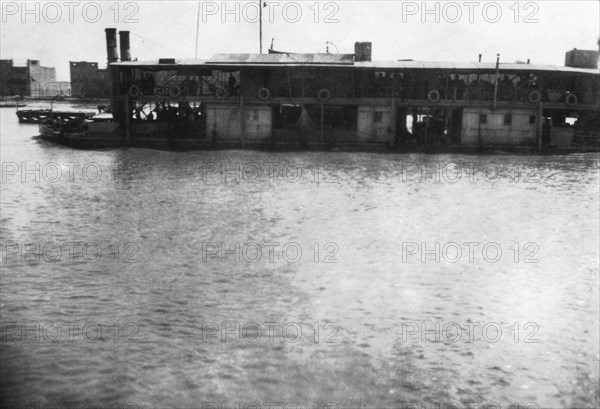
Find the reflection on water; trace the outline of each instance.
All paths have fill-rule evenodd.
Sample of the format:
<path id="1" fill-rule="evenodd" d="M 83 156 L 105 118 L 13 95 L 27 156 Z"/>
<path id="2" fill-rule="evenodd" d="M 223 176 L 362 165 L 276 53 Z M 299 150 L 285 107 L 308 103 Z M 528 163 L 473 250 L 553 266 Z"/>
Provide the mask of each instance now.
<path id="1" fill-rule="evenodd" d="M 173 153 L 138 149 L 79 151 L 36 141 L 36 127 L 17 124 L 13 109 L 1 110 L 3 179 L 2 188 L 1 359 L 2 404 L 132 403 L 142 407 L 198 408 L 212 401 L 229 408 L 254 402 L 265 408 L 270 401 L 322 408 L 329 401 L 341 407 L 399 407 L 411 403 L 428 407 L 451 402 L 461 408 L 494 402 L 504 407 L 515 404 L 543 407 L 597 407 L 599 370 L 599 163 L 597 155 L 531 156 L 408 155 L 394 154 L 215 152 Z"/>

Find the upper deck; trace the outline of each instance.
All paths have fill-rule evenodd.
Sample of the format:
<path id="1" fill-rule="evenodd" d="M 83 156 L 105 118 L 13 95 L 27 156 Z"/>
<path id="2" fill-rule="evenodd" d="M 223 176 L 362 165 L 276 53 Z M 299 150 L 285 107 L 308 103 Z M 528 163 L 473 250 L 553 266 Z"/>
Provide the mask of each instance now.
<path id="1" fill-rule="evenodd" d="M 200 68 L 239 68 L 243 67 L 254 68 L 302 67 L 338 68 L 345 67 L 352 67 L 358 70 L 363 69 L 390 70 L 435 70 L 464 72 L 479 71 L 486 71 L 495 72 L 497 64 L 484 62 L 437 62 L 408 60 L 386 61 L 354 61 L 354 54 L 312 54 L 285 53 L 281 54 L 217 54 L 208 60 L 184 59 L 172 59 L 173 62 L 161 62 L 161 60 L 141 61 L 132 61 L 112 63 L 112 67 L 147 68 L 156 68 L 177 70 L 195 67 Z M 600 75 L 599 69 L 587 69 L 550 65 L 540 65 L 517 63 L 499 63 L 500 72 L 530 72 L 534 73 L 553 72 Z"/>
<path id="2" fill-rule="evenodd" d="M 596 110 L 600 105 L 600 72 L 596 69 L 583 69 L 562 66 L 506 63 L 466 62 L 432 62 L 407 60 L 393 61 L 355 61 L 354 54 L 309 54 L 280 53 L 276 54 L 218 54 L 207 60 L 183 59 L 166 59 L 150 61 L 132 61 L 113 63 L 109 66 L 113 77 L 113 95 L 118 99 L 131 98 L 142 101 L 154 101 L 159 97 L 163 100 L 194 101 L 199 100 L 220 103 L 239 103 L 240 96 L 248 103 L 294 103 L 303 104 L 318 103 L 342 105 L 349 104 L 381 104 L 392 98 L 399 104 L 449 104 L 476 105 L 491 101 L 496 103 L 525 104 L 544 102 L 548 106 Z M 327 90 L 325 98 L 319 98 L 320 90 Z M 533 91 L 540 92 L 540 98 L 531 96 Z M 576 96 L 567 101 L 568 94 Z"/>

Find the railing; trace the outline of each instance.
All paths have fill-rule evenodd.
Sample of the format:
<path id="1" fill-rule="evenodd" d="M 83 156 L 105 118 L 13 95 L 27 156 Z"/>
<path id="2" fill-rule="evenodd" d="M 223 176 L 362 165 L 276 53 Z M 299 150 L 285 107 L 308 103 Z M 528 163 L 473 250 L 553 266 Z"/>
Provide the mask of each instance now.
<path id="1" fill-rule="evenodd" d="M 395 98 L 400 102 L 414 100 L 427 101 L 431 103 L 466 102 L 489 102 L 495 99 L 499 102 L 514 102 L 535 104 L 542 102 L 557 104 L 573 107 L 582 104 L 593 105 L 598 103 L 583 97 L 579 93 L 562 90 L 550 90 L 527 86 L 520 87 L 515 85 L 499 84 L 496 95 L 494 85 L 488 81 L 468 84 L 464 84 L 451 82 L 447 85 L 431 84 L 424 82 L 394 82 L 390 84 L 370 84 L 366 86 L 355 86 L 344 84 L 325 85 L 317 83 L 304 84 L 284 83 L 269 87 L 259 87 L 259 85 L 236 85 L 233 89 L 225 82 L 211 76 L 204 76 L 200 81 L 185 79 L 177 81 L 173 78 L 161 85 L 145 84 L 139 81 L 121 84 L 121 92 L 133 98 L 142 97 L 159 97 L 167 99 L 175 99 L 181 97 L 215 97 L 221 100 L 236 101 L 243 95 L 246 100 L 268 102 L 275 98 L 284 99 L 314 99 L 316 103 L 336 99 Z"/>

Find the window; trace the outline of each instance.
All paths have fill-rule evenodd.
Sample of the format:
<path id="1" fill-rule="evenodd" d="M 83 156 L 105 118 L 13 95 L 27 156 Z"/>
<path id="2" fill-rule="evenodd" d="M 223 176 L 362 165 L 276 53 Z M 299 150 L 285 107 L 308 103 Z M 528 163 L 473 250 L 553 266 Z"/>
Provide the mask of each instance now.
<path id="1" fill-rule="evenodd" d="M 504 117 L 504 125 L 511 125 L 512 123 L 512 114 L 505 114 Z"/>
<path id="2" fill-rule="evenodd" d="M 375 111 L 374 114 L 374 123 L 382 123 L 383 121 L 383 112 L 377 111 Z"/>
<path id="3" fill-rule="evenodd" d="M 480 116 L 479 123 L 482 124 L 487 124 L 487 114 L 480 114 Z"/>
<path id="4" fill-rule="evenodd" d="M 536 117 L 534 116 L 530 116 L 529 119 L 529 123 L 531 124 L 535 124 L 536 122 Z"/>

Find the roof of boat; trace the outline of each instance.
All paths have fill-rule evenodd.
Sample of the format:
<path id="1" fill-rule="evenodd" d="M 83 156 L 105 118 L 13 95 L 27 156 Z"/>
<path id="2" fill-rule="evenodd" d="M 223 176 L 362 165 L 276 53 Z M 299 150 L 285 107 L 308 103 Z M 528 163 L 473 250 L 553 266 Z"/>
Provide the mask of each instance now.
<path id="1" fill-rule="evenodd" d="M 165 63 L 159 60 L 118 62 L 109 65 L 123 67 L 127 66 L 134 67 L 164 67 L 203 66 L 210 68 L 215 66 L 228 67 L 239 67 L 243 66 L 252 67 L 293 66 L 348 67 L 371 69 L 421 69 L 467 71 L 477 70 L 488 71 L 496 71 L 496 62 L 439 62 L 404 60 L 390 61 L 355 62 L 353 54 L 308 54 L 284 53 L 282 54 L 217 54 L 208 60 L 186 59 L 172 59 Z M 599 69 L 588 69 L 551 65 L 544 65 L 517 63 L 500 63 L 499 68 L 503 71 L 550 71 L 562 73 L 600 74 Z"/>
<path id="2" fill-rule="evenodd" d="M 277 54 L 217 54 L 207 61 L 207 64 L 241 64 L 245 65 L 264 64 L 307 64 L 311 65 L 315 64 L 338 65 L 354 65 L 354 54 L 336 54 L 320 53 L 316 54 L 300 53 L 279 53 Z"/>

